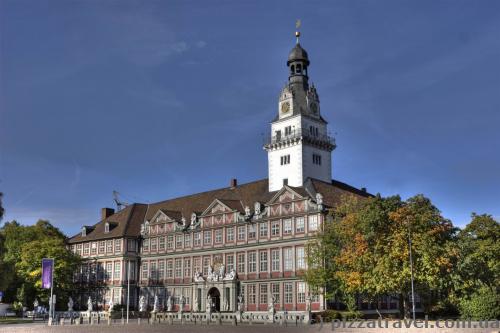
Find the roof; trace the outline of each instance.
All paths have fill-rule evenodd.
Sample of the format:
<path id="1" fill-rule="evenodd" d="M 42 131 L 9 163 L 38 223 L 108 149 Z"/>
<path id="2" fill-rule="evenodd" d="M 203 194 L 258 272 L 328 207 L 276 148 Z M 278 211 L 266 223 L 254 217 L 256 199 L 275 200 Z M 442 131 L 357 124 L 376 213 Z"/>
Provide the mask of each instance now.
<path id="1" fill-rule="evenodd" d="M 305 62 L 309 65 L 308 55 L 305 49 L 304 50 L 298 42 L 290 52 L 288 58 L 287 65 L 294 61 L 300 60 Z"/>
<path id="2" fill-rule="evenodd" d="M 235 211 L 244 212 L 245 206 L 252 207 L 255 202 L 268 203 L 278 191 L 268 192 L 268 179 L 262 179 L 233 187 L 227 187 L 171 199 L 151 204 L 145 204 L 135 203 L 129 206 L 94 225 L 84 238 L 79 233 L 69 239 L 69 243 L 76 243 L 84 241 L 122 237 L 136 237 L 140 236 L 141 224 L 146 220 L 151 220 L 154 216 L 160 210 L 170 217 L 179 220 L 183 217 L 189 222 L 192 213 L 199 214 L 204 211 L 217 199 Z M 315 201 L 314 194 L 320 192 L 323 196 L 323 201 L 326 206 L 332 207 L 338 204 L 342 195 L 349 193 L 365 197 L 372 195 L 344 183 L 334 180 L 330 183 L 314 179 L 310 179 L 303 187 L 288 187 L 305 197 L 309 196 Z M 104 233 L 105 222 L 113 222 L 117 225 L 108 233 Z"/>

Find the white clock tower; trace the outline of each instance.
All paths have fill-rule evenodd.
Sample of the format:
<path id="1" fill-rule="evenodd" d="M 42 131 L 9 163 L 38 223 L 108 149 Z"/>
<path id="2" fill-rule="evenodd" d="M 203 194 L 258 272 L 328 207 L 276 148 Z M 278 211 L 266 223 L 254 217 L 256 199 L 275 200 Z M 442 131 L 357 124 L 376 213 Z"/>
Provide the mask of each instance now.
<path id="1" fill-rule="evenodd" d="M 327 133 L 327 123 L 322 117 L 320 111 L 320 103 L 316 88 L 308 83 L 308 70 L 309 62 L 307 53 L 299 44 L 300 33 L 296 32 L 297 43 L 288 56 L 289 77 L 288 82 L 282 90 L 279 99 L 277 116 L 271 123 L 271 134 L 269 140 L 265 143 L 264 148 L 268 153 L 269 191 L 275 191 L 281 189 L 284 184 L 296 187 L 301 187 L 307 178 L 313 178 L 330 183 L 332 179 L 331 174 L 331 153 L 336 146 L 334 141 Z"/>

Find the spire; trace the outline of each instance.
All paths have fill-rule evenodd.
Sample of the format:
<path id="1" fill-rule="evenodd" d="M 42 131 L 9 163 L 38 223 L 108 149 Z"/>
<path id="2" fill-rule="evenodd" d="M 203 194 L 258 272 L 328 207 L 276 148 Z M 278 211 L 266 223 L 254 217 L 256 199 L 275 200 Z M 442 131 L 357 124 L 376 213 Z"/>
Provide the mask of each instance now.
<path id="1" fill-rule="evenodd" d="M 301 21 L 302 20 L 298 19 L 296 21 L 296 29 L 297 29 L 295 33 L 296 39 L 296 44 L 299 44 L 300 33 L 299 29 L 301 25 Z"/>

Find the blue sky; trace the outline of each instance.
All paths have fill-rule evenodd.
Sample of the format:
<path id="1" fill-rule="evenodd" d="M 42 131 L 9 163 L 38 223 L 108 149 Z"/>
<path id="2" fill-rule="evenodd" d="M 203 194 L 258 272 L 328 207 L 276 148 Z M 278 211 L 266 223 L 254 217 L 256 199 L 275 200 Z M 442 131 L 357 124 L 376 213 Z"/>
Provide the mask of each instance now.
<path id="1" fill-rule="evenodd" d="M 28 225 L 40 218 L 48 219 L 71 235 L 83 225 L 97 223 L 100 207 L 112 206 L 112 190 L 118 190 L 126 201 L 150 202 L 226 186 L 233 176 L 241 183 L 267 177 L 267 157 L 262 148 L 262 133 L 269 132 L 269 121 L 275 116 L 279 91 L 287 79 L 286 56 L 294 44 L 295 19 L 302 18 L 302 44 L 311 57 L 310 77 L 319 90 L 323 116 L 329 121 L 331 133 L 336 135 L 338 147 L 333 154 L 333 178 L 384 195 L 401 194 L 404 199 L 420 192 L 431 198 L 444 215 L 461 227 L 468 222 L 472 211 L 500 216 L 500 1 L 492 1 L 244 1 L 92 1 L 0 0 L 0 191 L 4 192 L 5 221 L 15 219 Z"/>

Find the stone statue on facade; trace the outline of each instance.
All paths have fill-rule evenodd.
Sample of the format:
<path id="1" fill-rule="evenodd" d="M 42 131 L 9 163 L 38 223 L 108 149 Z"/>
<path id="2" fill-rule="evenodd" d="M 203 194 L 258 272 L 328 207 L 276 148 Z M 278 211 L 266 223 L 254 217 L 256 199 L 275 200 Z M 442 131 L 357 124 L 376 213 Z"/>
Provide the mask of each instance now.
<path id="1" fill-rule="evenodd" d="M 212 301 L 210 296 L 208 296 L 206 300 L 206 312 L 209 316 L 211 314 L 212 310 Z"/>
<path id="2" fill-rule="evenodd" d="M 205 281 L 203 277 L 201 272 L 197 271 L 195 271 L 194 276 L 194 281 L 197 282 L 203 282 Z"/>
<path id="3" fill-rule="evenodd" d="M 268 311 L 270 315 L 274 315 L 275 313 L 275 298 L 273 294 L 269 299 L 268 307 Z"/>
<path id="4" fill-rule="evenodd" d="M 74 303 L 71 297 L 69 297 L 67 305 L 68 307 L 68 312 L 73 312 Z"/>
<path id="5" fill-rule="evenodd" d="M 108 312 L 112 312 L 113 311 L 113 307 L 114 305 L 112 300 L 110 298 L 110 300 L 108 304 Z"/>
<path id="6" fill-rule="evenodd" d="M 321 210 L 323 209 L 323 196 L 320 192 L 316 193 L 316 204 L 318 205 L 318 209 Z"/>
<path id="7" fill-rule="evenodd" d="M 144 295 L 142 295 L 139 299 L 139 312 L 145 312 L 146 310 L 146 300 Z"/>
<path id="8" fill-rule="evenodd" d="M 229 311 L 229 304 L 227 299 L 224 299 L 222 308 L 224 312 L 225 311 Z"/>
<path id="9" fill-rule="evenodd" d="M 236 279 L 236 272 L 233 267 L 233 269 L 232 269 L 226 274 L 225 275 L 223 279 L 224 280 L 231 280 L 229 281 Z"/>
<path id="10" fill-rule="evenodd" d="M 185 299 L 184 295 L 181 295 L 179 299 L 179 307 L 178 312 L 181 313 L 183 312 L 185 303 Z"/>
<path id="11" fill-rule="evenodd" d="M 211 264 L 208 268 L 207 281 L 212 282 L 212 281 L 216 281 L 216 273 L 215 275 L 212 267 Z"/>
<path id="12" fill-rule="evenodd" d="M 255 202 L 254 207 L 254 214 L 258 216 L 259 215 L 261 214 L 261 204 L 259 202 Z"/>
<path id="13" fill-rule="evenodd" d="M 238 310 L 239 312 L 243 312 L 243 305 L 244 307 L 243 299 L 243 295 L 240 294 L 238 297 Z"/>
<path id="14" fill-rule="evenodd" d="M 219 268 L 219 272 L 218 277 L 219 275 L 220 279 L 224 279 L 223 278 L 225 275 L 225 266 L 223 265 L 222 264 Z"/>
<path id="15" fill-rule="evenodd" d="M 251 214 L 251 212 L 250 207 L 246 206 L 245 207 L 245 218 L 250 218 Z"/>
<path id="16" fill-rule="evenodd" d="M 172 298 L 170 295 L 167 300 L 167 311 L 170 312 L 172 311 Z"/>
<path id="17" fill-rule="evenodd" d="M 89 295 L 87 302 L 87 310 L 88 312 L 92 312 L 93 310 L 93 306 L 91 297 Z"/>
<path id="18" fill-rule="evenodd" d="M 159 311 L 159 299 L 157 295 L 155 295 L 154 298 L 153 308 L 152 312 L 156 313 L 157 312 Z"/>

